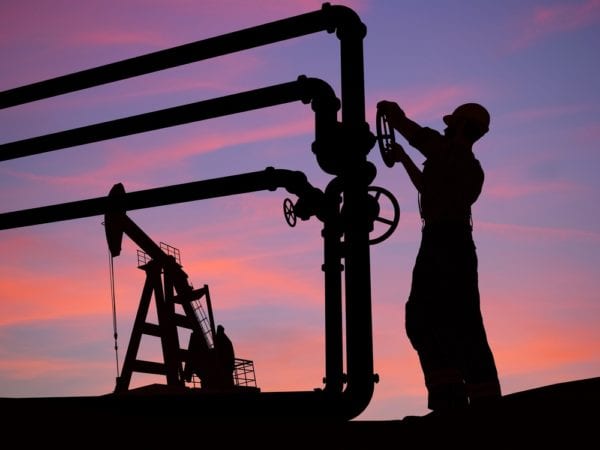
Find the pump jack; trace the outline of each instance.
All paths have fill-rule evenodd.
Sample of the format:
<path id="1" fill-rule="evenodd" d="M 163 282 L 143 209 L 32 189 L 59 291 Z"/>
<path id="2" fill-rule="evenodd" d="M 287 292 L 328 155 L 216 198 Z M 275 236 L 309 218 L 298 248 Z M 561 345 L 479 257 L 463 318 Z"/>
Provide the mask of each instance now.
<path id="1" fill-rule="evenodd" d="M 196 375 L 200 378 L 201 388 L 213 390 L 256 389 L 253 362 L 249 360 L 234 358 L 232 350 L 220 348 L 217 344 L 214 319 L 208 284 L 198 289 L 193 288 L 178 259 L 179 251 L 170 246 L 158 245 L 123 211 L 113 209 L 105 214 L 105 230 L 111 257 L 120 256 L 123 233 L 132 239 L 143 252 L 142 264 L 138 267 L 146 272 L 146 278 L 121 374 L 117 378 L 115 393 L 128 392 L 133 372 L 147 373 L 166 376 L 168 386 L 185 387 L 185 381 Z M 160 338 L 164 363 L 136 359 L 143 334 Z M 180 349 L 178 327 L 187 329 L 191 331 L 188 349 Z M 110 190 L 109 199 L 121 198 L 126 192 L 120 182 Z M 153 295 L 155 301 L 157 324 L 146 322 Z M 176 312 L 176 305 L 180 305 L 184 314 Z M 202 307 L 201 299 L 205 300 L 207 314 Z"/>

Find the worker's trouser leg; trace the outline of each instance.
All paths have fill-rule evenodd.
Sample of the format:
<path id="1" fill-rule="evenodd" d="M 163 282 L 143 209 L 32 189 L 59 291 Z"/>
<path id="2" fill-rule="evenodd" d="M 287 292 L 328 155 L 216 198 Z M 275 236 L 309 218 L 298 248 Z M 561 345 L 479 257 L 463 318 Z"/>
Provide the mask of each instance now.
<path id="1" fill-rule="evenodd" d="M 428 408 L 435 411 L 461 408 L 468 405 L 468 399 L 463 376 L 461 372 L 456 366 L 435 337 L 435 334 L 422 319 L 423 313 L 418 306 L 408 301 L 406 308 L 406 315 L 407 331 L 410 341 L 417 352 L 425 380 L 425 384 L 428 392 Z"/>
<path id="2" fill-rule="evenodd" d="M 494 359 L 487 340 L 480 311 L 477 272 L 477 257 L 470 233 L 445 233 L 425 233 L 413 272 L 411 292 L 406 307 L 406 331 L 413 346 L 418 353 L 429 395 L 429 407 L 434 410 L 465 406 L 469 395 L 472 405 L 485 398 L 498 398 L 500 391 Z"/>

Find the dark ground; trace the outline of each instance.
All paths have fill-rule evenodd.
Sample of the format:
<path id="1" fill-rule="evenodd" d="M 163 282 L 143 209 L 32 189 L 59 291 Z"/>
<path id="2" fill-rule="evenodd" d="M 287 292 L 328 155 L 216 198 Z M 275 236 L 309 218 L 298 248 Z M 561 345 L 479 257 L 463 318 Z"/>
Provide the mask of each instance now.
<path id="1" fill-rule="evenodd" d="M 73 409 L 68 399 L 0 399 L 1 427 L 4 443 L 3 448 L 97 448 L 109 446 L 115 448 L 215 448 L 266 449 L 305 448 L 309 450 L 323 449 L 436 448 L 452 449 L 457 448 L 525 448 L 532 449 L 555 448 L 600 448 L 600 377 L 552 385 L 507 395 L 493 405 L 468 409 L 460 413 L 444 416 L 407 417 L 400 420 L 335 422 L 305 419 L 295 420 L 259 417 L 250 412 L 233 420 L 212 420 L 192 414 L 183 416 L 175 411 L 170 411 L 168 404 L 156 403 L 156 410 L 139 416 L 130 416 L 104 410 L 102 414 L 95 414 L 89 409 Z"/>

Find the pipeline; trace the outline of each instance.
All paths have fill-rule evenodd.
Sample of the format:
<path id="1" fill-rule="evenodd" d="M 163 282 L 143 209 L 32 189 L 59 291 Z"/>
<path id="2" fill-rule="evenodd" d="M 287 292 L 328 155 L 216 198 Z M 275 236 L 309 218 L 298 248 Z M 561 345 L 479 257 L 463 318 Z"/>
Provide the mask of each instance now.
<path id="1" fill-rule="evenodd" d="M 347 420 L 357 416 L 369 405 L 377 377 L 373 372 L 369 234 L 367 190 L 377 171 L 365 158 L 375 141 L 365 120 L 363 44 L 366 28 L 356 13 L 345 6 L 332 6 L 326 3 L 320 10 L 216 37 L 0 92 L 0 109 L 72 92 L 321 31 L 334 32 L 340 41 L 341 69 L 341 124 L 336 121 L 340 105 L 335 96 L 321 93 L 329 90 L 324 82 L 302 77 L 295 82 L 102 123 L 0 145 L 0 160 L 8 160 L 214 117 L 270 106 L 295 99 L 311 103 L 315 114 L 315 139 L 312 149 L 322 170 L 335 176 L 326 189 L 320 219 L 324 221 L 325 261 L 323 269 L 325 273 L 326 332 L 326 388 L 312 392 L 290 393 L 261 393 L 260 399 L 244 398 L 244 402 L 259 411 L 288 415 L 333 417 Z M 281 179 L 301 179 L 296 175 L 267 168 L 267 171 L 152 189 L 126 194 L 126 210 L 247 192 L 278 187 L 284 183 Z M 0 214 L 0 229 L 5 229 L 104 214 L 108 206 L 107 196 L 75 202 Z M 342 373 L 341 319 L 331 320 L 332 315 L 341 314 L 341 273 L 343 269 L 345 286 L 347 374 Z M 236 400 L 233 396 L 230 400 L 216 399 L 212 413 L 221 408 L 229 415 Z M 344 221 L 340 218 L 339 197 L 344 201 Z M 293 193 L 297 187 L 287 184 L 282 186 Z"/>

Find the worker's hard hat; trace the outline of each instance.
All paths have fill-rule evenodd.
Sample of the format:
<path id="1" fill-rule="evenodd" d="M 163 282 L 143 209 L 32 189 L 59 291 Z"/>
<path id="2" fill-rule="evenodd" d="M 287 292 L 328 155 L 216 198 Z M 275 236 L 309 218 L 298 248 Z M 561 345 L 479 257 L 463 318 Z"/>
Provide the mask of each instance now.
<path id="1" fill-rule="evenodd" d="M 443 120 L 447 125 L 451 125 L 457 121 L 455 120 L 465 120 L 480 127 L 483 134 L 489 130 L 490 120 L 490 116 L 487 110 L 482 105 L 475 103 L 466 103 L 456 108 L 452 114 L 444 116 Z"/>

